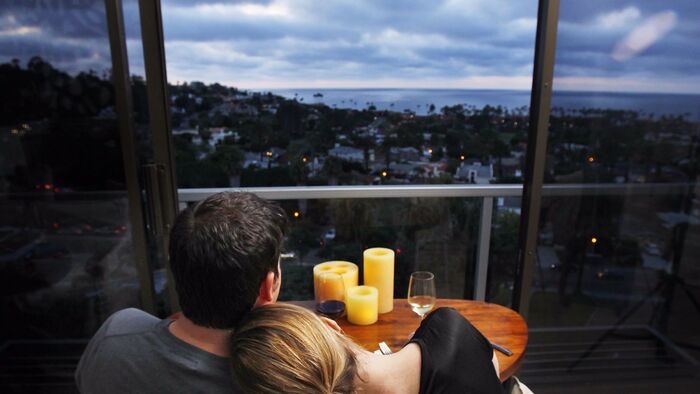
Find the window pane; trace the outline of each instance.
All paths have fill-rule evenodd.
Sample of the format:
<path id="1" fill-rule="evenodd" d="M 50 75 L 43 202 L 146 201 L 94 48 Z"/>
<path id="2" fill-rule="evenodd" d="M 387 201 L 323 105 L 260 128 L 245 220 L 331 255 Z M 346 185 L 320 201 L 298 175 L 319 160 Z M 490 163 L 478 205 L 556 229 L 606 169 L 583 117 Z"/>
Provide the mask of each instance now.
<path id="1" fill-rule="evenodd" d="M 395 251 L 395 285 L 394 294 L 396 299 L 406 298 L 408 282 L 412 271 L 427 270 L 435 274 L 438 296 L 444 298 L 461 298 L 471 294 L 478 239 L 481 198 L 358 198 L 347 199 L 279 200 L 289 216 L 290 228 L 285 243 L 285 252 L 293 254 L 293 258 L 283 259 L 283 285 L 280 295 L 280 300 L 313 300 L 313 266 L 324 261 L 343 260 L 357 264 L 362 274 L 364 249 L 383 246 Z M 192 199 L 187 191 L 181 191 L 180 200 L 184 201 Z"/>
<path id="2" fill-rule="evenodd" d="M 14 2 L 2 2 L 0 9 L 0 129 L 0 356 L 0 392 L 74 392 L 73 373 L 84 346 L 103 321 L 115 310 L 139 305 L 139 284 L 131 239 L 127 197 L 114 101 L 114 87 L 110 79 L 111 59 L 103 1 L 55 2 Z"/>
<path id="3" fill-rule="evenodd" d="M 506 197 L 495 197 L 494 205 L 489 256 L 488 283 L 486 295 L 486 301 L 510 307 L 512 302 L 512 294 L 514 286 L 515 274 L 518 258 L 518 238 L 521 210 L 521 196 L 510 196 Z"/>
<path id="4" fill-rule="evenodd" d="M 565 392 L 584 381 L 588 388 L 624 392 L 693 391 L 697 384 L 697 364 L 700 324 L 700 269 L 697 259 L 700 242 L 697 191 L 700 91 L 698 9 L 694 1 L 568 2 L 561 4 L 544 197 L 542 201 L 540 238 L 530 306 L 530 343 L 521 374 L 537 392 L 542 389 Z"/>
<path id="5" fill-rule="evenodd" d="M 366 2 L 278 1 L 267 3 L 182 2 L 165 0 L 163 7 L 164 26 L 179 188 L 195 187 L 461 183 L 521 182 L 520 157 L 524 149 L 530 93 L 537 3 L 463 1 L 415 2 L 399 10 L 393 2 Z"/>

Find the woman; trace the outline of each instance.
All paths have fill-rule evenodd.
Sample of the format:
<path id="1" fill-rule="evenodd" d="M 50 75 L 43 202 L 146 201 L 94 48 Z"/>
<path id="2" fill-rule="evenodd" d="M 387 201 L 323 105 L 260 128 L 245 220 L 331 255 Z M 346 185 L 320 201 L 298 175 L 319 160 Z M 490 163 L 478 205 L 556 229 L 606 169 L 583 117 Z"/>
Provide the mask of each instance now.
<path id="1" fill-rule="evenodd" d="M 230 348 L 234 378 L 246 393 L 352 393 L 356 392 L 385 393 L 502 393 L 503 389 L 498 378 L 498 366 L 489 343 L 474 327 L 455 310 L 450 308 L 439 308 L 425 318 L 409 343 L 400 351 L 387 356 L 373 354 L 359 347 L 342 334 L 331 329 L 314 314 L 304 308 L 287 304 L 273 304 L 256 309 L 249 314 L 231 337 Z"/>

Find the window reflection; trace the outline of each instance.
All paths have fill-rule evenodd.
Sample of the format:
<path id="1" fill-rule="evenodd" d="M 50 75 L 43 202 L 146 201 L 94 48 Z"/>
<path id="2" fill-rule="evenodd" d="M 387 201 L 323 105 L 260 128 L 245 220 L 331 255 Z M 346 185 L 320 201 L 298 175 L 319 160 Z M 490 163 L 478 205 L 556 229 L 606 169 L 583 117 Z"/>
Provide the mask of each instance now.
<path id="1" fill-rule="evenodd" d="M 649 392 L 663 391 L 667 385 L 679 382 L 678 391 L 690 391 L 698 355 L 694 332 L 700 329 L 699 286 L 700 271 L 695 258 L 700 239 L 698 235 L 697 172 L 700 120 L 700 79 L 695 68 L 698 32 L 694 27 L 698 11 L 687 0 L 663 3 L 637 1 L 627 5 L 607 2 L 561 4 L 547 162 L 541 212 L 539 242 L 530 306 L 530 346 L 522 372 L 534 388 L 560 388 L 565 393 L 567 385 L 578 380 L 612 382 L 604 389 L 619 388 L 642 377 Z"/>
<path id="2" fill-rule="evenodd" d="M 110 80 L 111 61 L 103 0 L 74 2 L 4 2 L 0 8 L 0 122 L 0 339 L 0 362 L 3 366 L 0 392 L 18 392 L 63 390 L 73 385 L 72 373 L 86 341 L 114 310 L 139 305 L 139 283 L 135 265 L 114 99 L 114 88 Z"/>

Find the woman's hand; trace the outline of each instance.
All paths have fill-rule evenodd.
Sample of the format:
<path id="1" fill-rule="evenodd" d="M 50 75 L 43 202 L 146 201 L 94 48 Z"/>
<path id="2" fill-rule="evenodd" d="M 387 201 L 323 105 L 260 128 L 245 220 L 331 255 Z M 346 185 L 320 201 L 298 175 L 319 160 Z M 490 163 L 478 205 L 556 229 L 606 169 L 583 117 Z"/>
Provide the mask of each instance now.
<path id="1" fill-rule="evenodd" d="M 494 349 L 493 353 L 492 362 L 496 372 L 496 374 L 500 381 L 500 367 L 499 362 Z"/>
<path id="2" fill-rule="evenodd" d="M 335 331 L 339 333 L 344 334 L 343 330 L 342 329 L 337 323 L 337 322 L 331 319 L 321 316 L 320 315 L 321 320 L 329 327 Z"/>

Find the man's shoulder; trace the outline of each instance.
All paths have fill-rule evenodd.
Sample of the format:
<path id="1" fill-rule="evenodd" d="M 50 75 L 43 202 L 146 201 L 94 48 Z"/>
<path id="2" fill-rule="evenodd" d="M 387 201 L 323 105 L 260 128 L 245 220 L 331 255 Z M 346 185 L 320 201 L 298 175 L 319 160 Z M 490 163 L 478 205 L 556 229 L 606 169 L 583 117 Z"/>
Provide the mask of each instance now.
<path id="1" fill-rule="evenodd" d="M 126 335 L 139 334 L 153 330 L 162 320 L 142 310 L 134 308 L 128 308 L 116 312 L 109 317 L 103 324 L 99 334 L 104 338 Z"/>
<path id="2" fill-rule="evenodd" d="M 167 322 L 137 309 L 126 309 L 115 313 L 108 318 L 90 342 L 84 352 L 75 374 L 76 382 L 81 393 L 137 392 L 142 393 L 177 392 L 231 392 L 233 385 L 226 361 L 180 341 L 167 331 Z"/>
<path id="3" fill-rule="evenodd" d="M 143 366 L 137 366 L 134 360 L 141 360 L 142 352 L 147 349 L 143 342 L 145 337 L 156 331 L 158 324 L 161 320 L 154 316 L 135 308 L 130 308 L 116 312 L 108 317 L 90 341 L 83 353 L 75 373 L 76 382 L 80 392 L 85 393 L 102 392 L 105 385 L 119 386 L 138 379 L 137 371 Z M 105 392 L 117 392 L 110 388 Z"/>

